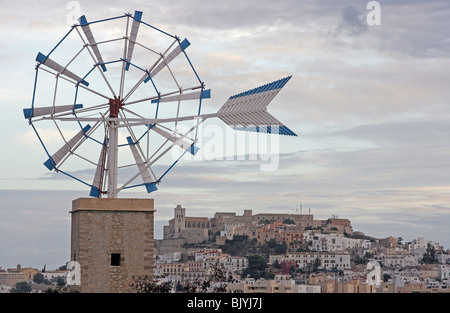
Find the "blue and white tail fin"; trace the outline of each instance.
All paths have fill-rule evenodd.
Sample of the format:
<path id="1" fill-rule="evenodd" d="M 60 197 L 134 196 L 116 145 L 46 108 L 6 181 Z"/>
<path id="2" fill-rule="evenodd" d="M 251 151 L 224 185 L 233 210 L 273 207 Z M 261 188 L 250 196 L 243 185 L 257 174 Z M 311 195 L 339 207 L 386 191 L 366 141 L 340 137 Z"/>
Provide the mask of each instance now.
<path id="1" fill-rule="evenodd" d="M 292 76 L 287 77 L 259 87 L 234 95 L 229 98 L 218 112 L 218 117 L 228 125 L 234 129 L 240 131 L 246 131 L 294 136 L 298 136 L 294 132 L 267 112 L 267 106 L 289 80 Z"/>

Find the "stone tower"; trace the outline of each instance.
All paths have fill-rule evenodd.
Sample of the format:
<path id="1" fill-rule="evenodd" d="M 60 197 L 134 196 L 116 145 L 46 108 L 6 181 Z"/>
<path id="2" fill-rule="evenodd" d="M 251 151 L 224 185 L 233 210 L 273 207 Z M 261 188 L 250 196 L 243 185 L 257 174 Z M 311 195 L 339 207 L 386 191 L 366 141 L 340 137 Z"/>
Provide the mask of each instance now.
<path id="1" fill-rule="evenodd" d="M 180 205 L 177 205 L 175 209 L 174 210 L 174 238 L 180 238 L 182 233 L 185 229 L 185 225 L 186 209 L 181 207 Z"/>
<path id="2" fill-rule="evenodd" d="M 73 201 L 71 214 L 72 224 L 71 249 L 71 260 L 80 263 L 81 293 L 110 293 L 129 292 L 128 286 L 134 275 L 147 275 L 152 277 L 153 273 L 154 223 L 154 204 L 152 199 L 82 198 Z"/>

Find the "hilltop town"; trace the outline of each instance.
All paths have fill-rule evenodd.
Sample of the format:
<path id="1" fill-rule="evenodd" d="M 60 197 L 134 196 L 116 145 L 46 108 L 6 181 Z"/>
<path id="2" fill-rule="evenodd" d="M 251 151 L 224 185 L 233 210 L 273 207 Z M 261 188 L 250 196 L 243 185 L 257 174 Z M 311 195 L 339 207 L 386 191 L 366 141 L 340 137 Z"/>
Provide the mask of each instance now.
<path id="1" fill-rule="evenodd" d="M 450 251 L 437 243 L 420 237 L 405 243 L 401 237 L 374 238 L 353 229 L 350 220 L 333 216 L 325 220 L 315 219 L 311 212 L 290 214 L 263 213 L 253 214 L 252 210 L 244 210 L 243 216 L 230 212 L 216 212 L 213 217 L 194 217 L 187 214 L 187 209 L 178 204 L 174 209 L 174 215 L 163 228 L 163 239 L 154 240 L 153 286 L 157 285 L 163 292 L 225 292 L 248 293 L 439 293 L 450 292 Z M 65 286 L 68 270 L 63 266 L 56 270 L 22 268 L 19 263 L 18 268 L 0 269 L 0 292 L 44 292 L 51 287 L 60 289 Z M 28 289 L 20 290 L 19 285 Z"/>
<path id="2" fill-rule="evenodd" d="M 176 283 L 181 291 L 180 286 L 192 285 L 206 280 L 213 275 L 218 263 L 227 277 L 226 290 L 232 292 L 259 292 L 356 293 L 372 293 L 376 292 L 397 293 L 428 292 L 450 292 L 449 282 L 450 268 L 450 251 L 437 243 L 420 237 L 409 242 L 405 242 L 399 237 L 374 238 L 352 229 L 351 221 L 333 216 L 324 220 L 316 220 L 312 214 L 286 214 L 264 213 L 253 214 L 251 210 L 245 210 L 241 216 L 231 212 L 216 212 L 212 218 L 188 216 L 185 208 L 179 205 L 174 208 L 174 216 L 164 228 L 163 239 L 155 241 L 155 278 L 162 281 Z"/>

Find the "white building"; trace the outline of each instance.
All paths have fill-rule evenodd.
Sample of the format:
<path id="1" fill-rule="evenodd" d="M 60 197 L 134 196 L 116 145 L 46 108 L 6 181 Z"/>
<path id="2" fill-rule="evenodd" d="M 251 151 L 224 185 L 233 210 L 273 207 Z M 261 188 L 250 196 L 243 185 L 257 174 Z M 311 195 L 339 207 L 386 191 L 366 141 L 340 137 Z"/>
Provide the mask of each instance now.
<path id="1" fill-rule="evenodd" d="M 11 287 L 9 286 L 3 285 L 5 284 L 0 284 L 0 293 L 10 293 L 11 289 Z"/>
<path id="2" fill-rule="evenodd" d="M 233 221 L 235 222 L 228 222 L 224 223 L 224 229 L 225 227 L 224 235 L 222 231 L 221 234 L 221 236 L 225 235 L 228 241 L 229 240 L 233 240 L 234 235 L 238 235 L 239 234 L 235 231 L 238 229 L 242 228 L 242 223 Z"/>
<path id="3" fill-rule="evenodd" d="M 367 250 L 372 248 L 372 243 L 368 240 L 350 238 L 337 234 L 323 234 L 317 233 L 317 234 L 312 231 L 308 231 L 304 233 L 304 237 L 305 241 L 312 242 L 311 249 L 315 251 L 325 251 L 332 252 L 342 250 L 349 250 L 357 248 L 362 248 Z"/>
<path id="4" fill-rule="evenodd" d="M 321 293 L 321 286 L 319 285 L 296 285 L 298 284 L 294 285 L 294 293 Z"/>
<path id="5" fill-rule="evenodd" d="M 399 275 L 395 276 L 396 281 L 400 280 L 401 279 L 403 284 L 420 284 L 421 282 L 418 276 L 413 275 L 401 274 L 403 275 Z"/>
<path id="6" fill-rule="evenodd" d="M 443 264 L 450 264 L 450 255 L 442 253 L 437 253 L 439 254 L 436 254 L 435 258 L 438 263 Z"/>
<path id="7" fill-rule="evenodd" d="M 49 279 L 47 280 L 51 281 L 60 277 L 65 279 L 68 277 L 69 271 L 67 270 L 59 270 L 55 271 L 48 271 L 42 272 L 42 274 L 44 277 L 44 279 Z"/>
<path id="8" fill-rule="evenodd" d="M 231 272 L 234 273 L 239 272 L 247 268 L 248 264 L 248 260 L 246 257 L 234 256 L 227 256 L 227 257 L 221 260 L 227 272 Z"/>
<path id="9" fill-rule="evenodd" d="M 450 280 L 450 265 L 442 264 L 440 264 L 438 268 L 439 279 L 440 278 L 442 280 Z"/>
<path id="10" fill-rule="evenodd" d="M 415 239 L 411 241 L 408 246 L 409 251 L 413 252 L 414 250 L 419 249 L 427 249 L 429 244 L 432 248 L 433 246 L 435 250 L 442 250 L 443 247 L 441 246 L 437 243 L 433 241 L 428 241 L 423 238 L 424 237 L 420 237 L 417 239 Z"/>
<path id="11" fill-rule="evenodd" d="M 421 247 L 417 247 L 411 250 L 410 251 L 417 263 L 419 263 L 423 258 L 423 257 L 426 253 L 427 248 Z"/>
<path id="12" fill-rule="evenodd" d="M 173 252 L 169 253 L 165 253 L 160 255 L 155 256 L 155 261 L 158 263 L 170 263 L 179 262 L 181 259 L 181 252 Z"/>
<path id="13" fill-rule="evenodd" d="M 374 258 L 377 262 L 378 261 L 382 262 L 384 266 L 389 267 L 408 267 L 415 266 L 418 264 L 416 260 L 412 254 L 400 253 L 398 254 L 389 254 L 387 255 L 383 254 L 375 255 Z"/>
<path id="14" fill-rule="evenodd" d="M 297 252 L 293 253 L 288 253 L 283 259 L 286 261 L 295 261 L 300 269 L 308 266 L 312 266 L 318 262 L 318 268 L 323 269 L 329 269 L 336 268 L 339 270 L 349 269 L 351 267 L 350 258 L 350 254 L 343 252 L 336 253 L 328 252 Z M 276 258 L 272 257 L 270 258 L 273 260 Z"/>
<path id="15" fill-rule="evenodd" d="M 222 257 L 222 249 L 204 249 L 195 253 L 195 261 L 202 261 L 208 258 L 211 258 Z"/>

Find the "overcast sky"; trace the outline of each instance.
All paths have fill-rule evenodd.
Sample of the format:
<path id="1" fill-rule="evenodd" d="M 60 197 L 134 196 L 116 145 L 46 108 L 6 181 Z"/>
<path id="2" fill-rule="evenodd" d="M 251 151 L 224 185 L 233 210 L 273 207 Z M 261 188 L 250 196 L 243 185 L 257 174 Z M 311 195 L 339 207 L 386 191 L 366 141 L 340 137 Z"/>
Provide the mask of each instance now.
<path id="1" fill-rule="evenodd" d="M 413 1 L 380 1 L 380 25 L 369 25 L 366 17 L 373 11 L 366 8 L 368 1 L 313 0 L 309 1 L 125 1 L 100 2 L 95 0 L 74 2 L 48 1 L 42 2 L 5 0 L 0 15 L 0 106 L 3 118 L 0 126 L 0 267 L 28 266 L 54 268 L 70 260 L 70 212 L 72 200 L 90 194 L 85 186 L 49 172 L 42 164 L 47 157 L 23 116 L 22 109 L 30 106 L 33 88 L 35 59 L 37 52 L 47 53 L 66 33 L 77 14 L 84 15 L 91 21 L 143 10 L 143 20 L 168 32 L 190 40 L 189 56 L 201 78 L 212 91 L 212 98 L 204 104 L 206 112 L 216 112 L 230 95 L 291 75 L 291 79 L 269 106 L 268 110 L 300 136 L 279 138 L 279 156 L 276 171 L 261 171 L 264 160 L 183 160 L 168 174 L 156 193 L 148 194 L 138 191 L 123 196 L 155 198 L 155 236 L 162 239 L 162 228 L 173 215 L 173 209 L 178 203 L 186 208 L 188 216 L 212 216 L 217 211 L 243 213 L 244 208 L 259 212 L 295 213 L 301 203 L 304 213 L 310 210 L 318 220 L 334 215 L 351 220 L 353 229 L 375 237 L 403 237 L 406 242 L 421 236 L 450 248 L 449 224 L 450 220 L 450 89 L 448 85 L 450 78 L 450 4 L 447 0 Z"/>

